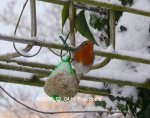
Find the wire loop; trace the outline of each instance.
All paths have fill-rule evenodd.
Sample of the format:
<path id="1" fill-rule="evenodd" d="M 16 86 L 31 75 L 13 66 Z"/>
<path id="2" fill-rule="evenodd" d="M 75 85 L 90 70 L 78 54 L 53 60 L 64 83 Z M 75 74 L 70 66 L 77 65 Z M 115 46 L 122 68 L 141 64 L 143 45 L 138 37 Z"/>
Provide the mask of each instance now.
<path id="1" fill-rule="evenodd" d="M 39 49 L 35 54 L 31 55 L 27 54 L 22 54 L 17 48 L 15 44 L 15 42 L 13 42 L 13 46 L 16 52 L 20 55 L 24 57 L 29 57 L 27 58 L 32 57 L 33 57 L 37 55 L 38 53 L 39 55 L 40 50 L 41 52 L 42 47 L 41 45 Z M 26 0 L 26 1 L 23 6 L 22 10 L 19 17 L 15 28 L 14 35 L 15 36 L 20 22 L 22 15 L 26 6 L 28 2 L 28 0 Z"/>
<path id="2" fill-rule="evenodd" d="M 67 49 L 67 53 L 63 54 L 62 53 L 63 49 L 62 51 L 62 48 L 60 54 L 58 54 L 50 48 L 48 46 L 48 48 L 51 52 L 57 56 L 61 57 L 62 60 L 62 57 L 66 55 L 68 52 L 68 51 Z M 58 37 L 62 40 L 62 41 L 64 45 L 66 45 L 66 42 L 69 36 L 70 32 L 69 32 L 66 37 L 64 41 L 64 38 L 61 36 Z M 64 46 L 68 49 L 70 47 L 68 46 L 66 47 L 67 46 Z"/>

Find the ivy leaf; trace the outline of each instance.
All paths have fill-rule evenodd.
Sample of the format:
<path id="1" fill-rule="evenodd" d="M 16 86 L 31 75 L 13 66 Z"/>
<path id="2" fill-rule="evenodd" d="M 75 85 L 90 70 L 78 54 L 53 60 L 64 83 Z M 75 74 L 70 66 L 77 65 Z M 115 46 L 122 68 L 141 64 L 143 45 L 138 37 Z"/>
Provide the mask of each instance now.
<path id="1" fill-rule="evenodd" d="M 96 15 L 90 15 L 90 19 L 89 22 L 91 26 L 95 29 L 100 30 L 98 31 L 102 30 L 102 25 L 100 21 L 97 17 Z"/>
<path id="2" fill-rule="evenodd" d="M 76 23 L 75 23 L 77 31 L 82 35 L 88 39 L 89 40 L 95 41 L 96 42 L 93 36 L 93 35 L 90 30 L 86 21 L 84 13 L 84 10 L 80 11 L 81 12 L 77 15 L 76 19 Z"/>
<path id="3" fill-rule="evenodd" d="M 95 101 L 95 105 L 98 106 L 102 106 L 100 107 L 106 108 L 106 103 L 103 99 L 102 101 Z"/>
<path id="4" fill-rule="evenodd" d="M 128 107 L 125 106 L 127 105 L 119 104 L 118 103 L 117 107 L 122 113 L 126 118 L 127 113 L 123 112 L 125 111 L 128 111 Z"/>
<path id="5" fill-rule="evenodd" d="M 127 31 L 127 28 L 125 26 L 121 25 L 120 28 L 121 32 Z"/>
<path id="6" fill-rule="evenodd" d="M 140 90 L 139 95 L 141 102 L 140 100 L 141 106 L 141 110 L 137 113 L 137 117 L 140 118 L 149 118 L 150 114 L 150 90 L 149 89 L 145 89 L 141 88 L 143 89 L 138 89 Z"/>
<path id="7" fill-rule="evenodd" d="M 127 102 L 127 103 L 132 114 L 135 118 L 136 118 L 136 107 L 132 102 L 128 101 Z"/>
<path id="8" fill-rule="evenodd" d="M 64 5 L 64 7 L 63 7 L 61 15 L 62 19 L 62 34 L 63 32 L 63 28 L 65 23 L 69 16 L 69 6 L 68 5 Z"/>
<path id="9" fill-rule="evenodd" d="M 110 95 L 109 98 L 111 101 L 115 101 L 117 99 L 112 95 Z"/>
<path id="10" fill-rule="evenodd" d="M 138 118 L 149 118 L 150 116 L 150 102 L 149 101 L 145 101 L 142 105 L 142 110 L 141 111 L 137 113 Z"/>
<path id="11" fill-rule="evenodd" d="M 131 6 L 133 4 L 133 0 L 118 0 L 121 1 L 122 5 L 124 5 L 124 6 L 128 4 Z"/>
<path id="12" fill-rule="evenodd" d="M 89 19 L 90 26 L 94 27 L 93 28 L 98 30 L 99 31 L 104 31 L 108 36 L 109 37 L 104 39 L 105 41 L 105 43 L 108 47 L 110 44 L 110 38 L 109 40 L 110 35 L 110 31 L 109 28 L 110 30 L 109 25 L 109 19 L 107 18 L 108 19 L 102 18 L 104 19 L 97 18 L 99 17 L 93 14 L 90 15 L 90 21 Z"/>

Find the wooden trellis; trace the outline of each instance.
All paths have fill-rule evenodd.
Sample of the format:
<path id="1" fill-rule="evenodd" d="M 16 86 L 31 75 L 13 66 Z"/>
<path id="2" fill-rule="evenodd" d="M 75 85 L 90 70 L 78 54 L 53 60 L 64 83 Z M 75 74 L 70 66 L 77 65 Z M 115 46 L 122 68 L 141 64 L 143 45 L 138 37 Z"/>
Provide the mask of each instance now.
<path id="1" fill-rule="evenodd" d="M 105 59 L 100 63 L 93 66 L 93 69 L 101 68 L 109 63 L 111 59 L 117 59 L 136 62 L 146 64 L 150 64 L 150 55 L 148 56 L 143 56 L 143 54 L 139 54 L 138 58 L 137 56 L 130 56 L 134 52 L 127 52 L 128 55 L 122 54 L 120 50 L 115 51 L 115 11 L 119 11 L 128 12 L 141 15 L 150 17 L 150 12 L 131 8 L 126 7 L 117 5 L 107 4 L 109 3 L 98 2 L 91 0 L 70 0 L 66 1 L 62 0 L 40 0 L 40 1 L 52 3 L 62 5 L 68 4 L 69 5 L 69 9 L 70 31 L 70 37 L 72 46 L 75 46 L 75 42 L 74 21 L 74 15 L 72 15 L 74 11 L 73 10 L 74 6 L 76 8 L 89 10 L 98 12 L 100 7 L 108 8 L 110 11 L 110 38 L 114 51 L 112 52 L 108 52 L 100 50 L 95 50 L 95 55 L 105 57 Z M 49 65 L 33 62 L 24 61 L 15 59 L 13 58 L 21 56 L 16 52 L 13 53 L 9 53 L 1 55 L 0 56 L 0 61 L 3 62 L 8 62 L 6 63 L 0 63 L 0 68 L 2 69 L 33 73 L 35 74 L 30 78 L 17 77 L 13 76 L 5 75 L 0 74 L 0 81 L 5 82 L 15 83 L 29 85 L 39 86 L 43 86 L 44 82 L 40 80 L 40 78 L 48 76 L 55 67 L 55 65 Z M 52 43 L 45 41 L 44 42 L 40 40 L 35 38 L 37 33 L 36 20 L 36 3 L 35 5 L 36 0 L 30 0 L 31 8 L 31 38 L 9 36 L 5 35 L 0 35 L 0 40 L 8 41 L 11 42 L 15 42 L 25 44 L 29 44 L 22 50 L 26 52 L 27 52 L 31 50 L 32 46 L 39 46 L 48 47 L 56 49 L 65 49 L 64 45 Z M 149 82 L 145 83 L 141 83 L 128 81 L 116 80 L 112 78 L 97 77 L 87 76 L 83 76 L 82 79 L 91 81 L 112 83 L 122 85 L 137 86 L 135 87 L 149 88 L 150 90 L 150 84 Z M 96 88 L 81 86 L 79 92 L 91 94 L 105 95 L 109 95 L 109 91 L 105 90 L 100 90 Z M 18 65 L 11 65 L 8 63 L 15 63 Z M 74 48 L 69 46 L 70 50 L 74 50 Z M 91 5 L 87 7 L 86 5 Z"/>

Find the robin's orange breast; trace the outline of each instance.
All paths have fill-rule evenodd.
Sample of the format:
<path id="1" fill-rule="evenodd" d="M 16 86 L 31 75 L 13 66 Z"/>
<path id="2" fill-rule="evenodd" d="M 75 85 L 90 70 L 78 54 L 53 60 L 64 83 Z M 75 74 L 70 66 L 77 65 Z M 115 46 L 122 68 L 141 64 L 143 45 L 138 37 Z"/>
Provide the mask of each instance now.
<path id="1" fill-rule="evenodd" d="M 93 64 L 94 58 L 93 46 L 91 45 L 84 47 L 77 51 L 79 52 L 75 53 L 74 58 L 78 63 L 82 63 L 84 65 L 89 65 Z"/>

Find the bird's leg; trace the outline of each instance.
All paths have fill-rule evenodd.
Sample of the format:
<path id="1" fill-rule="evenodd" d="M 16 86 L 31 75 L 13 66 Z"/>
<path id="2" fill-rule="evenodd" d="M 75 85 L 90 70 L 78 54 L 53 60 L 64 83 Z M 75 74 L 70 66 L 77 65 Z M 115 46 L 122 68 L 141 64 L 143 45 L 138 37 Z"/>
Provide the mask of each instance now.
<path id="1" fill-rule="evenodd" d="M 84 75 L 82 74 L 77 74 L 77 82 L 80 83 L 81 77 Z"/>

